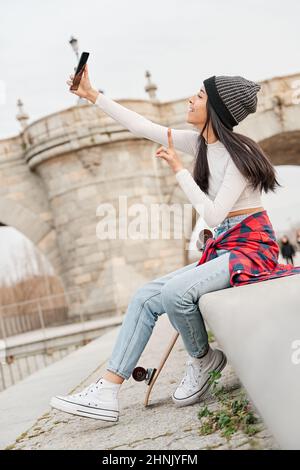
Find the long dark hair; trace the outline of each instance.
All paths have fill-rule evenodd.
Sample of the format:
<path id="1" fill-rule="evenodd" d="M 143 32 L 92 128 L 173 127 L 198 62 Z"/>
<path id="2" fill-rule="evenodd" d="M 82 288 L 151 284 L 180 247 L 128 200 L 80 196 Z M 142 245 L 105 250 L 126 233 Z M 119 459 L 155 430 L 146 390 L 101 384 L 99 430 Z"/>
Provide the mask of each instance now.
<path id="1" fill-rule="evenodd" d="M 207 157 L 207 146 L 203 134 L 210 122 L 213 131 L 216 137 L 224 144 L 237 168 L 242 174 L 252 185 L 254 190 L 258 187 L 266 192 L 275 190 L 277 186 L 281 187 L 281 184 L 277 181 L 275 169 L 269 158 L 258 144 L 250 138 L 239 133 L 235 132 L 224 125 L 210 104 L 208 99 L 206 104 L 207 118 L 204 126 L 199 136 L 198 148 L 193 171 L 193 176 L 202 191 L 208 194 L 209 184 L 209 169 Z"/>

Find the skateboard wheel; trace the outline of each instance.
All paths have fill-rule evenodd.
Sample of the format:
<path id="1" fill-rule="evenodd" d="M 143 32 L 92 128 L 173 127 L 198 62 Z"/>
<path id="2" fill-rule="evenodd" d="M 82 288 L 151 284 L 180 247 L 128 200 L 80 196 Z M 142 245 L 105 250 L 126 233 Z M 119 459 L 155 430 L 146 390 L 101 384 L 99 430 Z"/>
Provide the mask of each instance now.
<path id="1" fill-rule="evenodd" d="M 145 381 L 147 385 L 150 385 L 153 378 L 155 374 L 157 369 L 155 368 L 150 368 L 152 369 L 147 369 L 147 375 Z"/>
<path id="2" fill-rule="evenodd" d="M 132 375 L 134 379 L 134 380 L 138 381 L 142 381 L 146 379 L 147 375 L 147 370 L 145 368 L 141 367 L 138 367 L 134 368 Z"/>
<path id="3" fill-rule="evenodd" d="M 196 243 L 198 249 L 204 249 L 206 243 L 209 238 L 213 238 L 213 234 L 211 230 L 207 229 L 204 229 L 200 231 L 197 242 Z"/>

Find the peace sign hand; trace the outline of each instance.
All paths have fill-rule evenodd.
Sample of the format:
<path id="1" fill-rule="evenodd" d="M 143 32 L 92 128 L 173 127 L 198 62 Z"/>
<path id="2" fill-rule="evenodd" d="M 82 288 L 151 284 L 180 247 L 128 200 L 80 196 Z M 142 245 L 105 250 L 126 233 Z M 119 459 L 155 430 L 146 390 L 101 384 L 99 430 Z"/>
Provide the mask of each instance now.
<path id="1" fill-rule="evenodd" d="M 161 158 L 167 161 L 167 162 L 172 169 L 175 174 L 178 171 L 183 168 L 183 166 L 175 150 L 171 133 L 171 129 L 169 127 L 168 130 L 168 149 L 163 146 L 159 147 L 157 151 L 156 152 L 156 156 Z"/>

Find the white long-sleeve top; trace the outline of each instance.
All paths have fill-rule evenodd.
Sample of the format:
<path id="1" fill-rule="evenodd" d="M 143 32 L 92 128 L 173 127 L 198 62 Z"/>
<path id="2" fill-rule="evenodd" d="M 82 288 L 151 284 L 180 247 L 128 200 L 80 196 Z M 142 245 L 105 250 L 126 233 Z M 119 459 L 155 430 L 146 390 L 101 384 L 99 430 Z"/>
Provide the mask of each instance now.
<path id="1" fill-rule="evenodd" d="M 207 156 L 210 173 L 208 196 L 203 192 L 195 181 L 191 173 L 185 167 L 175 174 L 177 181 L 191 203 L 208 226 L 214 227 L 223 221 L 229 212 L 242 209 L 262 206 L 261 193 L 259 189 L 254 190 L 235 165 L 229 153 L 222 142 L 218 140 L 215 142 L 207 145 Z M 158 143 L 164 146 L 168 146 L 167 127 L 153 122 L 134 111 L 127 108 L 99 92 L 95 105 L 99 106 L 105 113 L 122 125 L 135 135 Z M 172 136 L 175 149 L 196 156 L 199 136 L 199 132 L 194 130 L 178 129 L 172 129 Z"/>

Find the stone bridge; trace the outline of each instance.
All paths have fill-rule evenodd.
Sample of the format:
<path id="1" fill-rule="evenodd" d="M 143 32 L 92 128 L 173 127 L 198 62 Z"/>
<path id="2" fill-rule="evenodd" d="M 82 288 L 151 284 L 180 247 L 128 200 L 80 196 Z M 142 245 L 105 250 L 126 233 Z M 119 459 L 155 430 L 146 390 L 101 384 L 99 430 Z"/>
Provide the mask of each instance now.
<path id="1" fill-rule="evenodd" d="M 44 117 L 24 127 L 19 135 L 0 141 L 0 224 L 14 227 L 24 234 L 47 257 L 66 290 L 78 289 L 81 293 L 81 304 L 87 313 L 111 315 L 120 314 L 125 311 L 129 298 L 135 289 L 148 280 L 176 269 L 186 262 L 183 240 L 121 240 L 99 240 L 96 235 L 96 227 L 99 220 L 96 211 L 99 204 L 110 203 L 118 211 L 120 195 L 127 197 L 127 206 L 136 203 L 159 203 L 188 202 L 167 165 L 154 157 L 158 144 L 135 136 L 104 113 L 96 106 L 89 104 L 74 106 Z M 256 113 L 248 118 L 235 129 L 257 141 L 270 156 L 274 164 L 300 164 L 300 73 L 263 81 Z M 162 103 L 155 101 L 125 99 L 118 101 L 123 105 L 141 114 L 151 120 L 173 128 L 190 128 L 185 121 L 187 97 L 176 101 Z M 181 154 L 184 164 L 191 170 L 192 156 Z M 69 314 L 77 314 L 75 306 Z"/>

